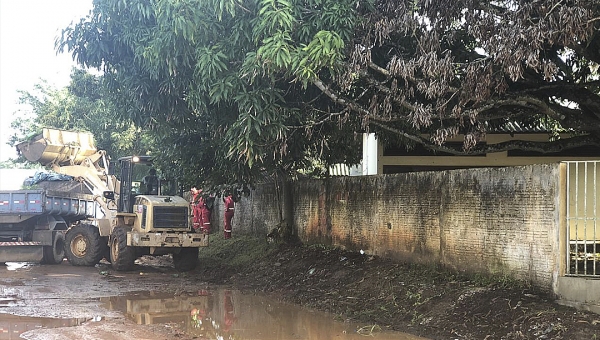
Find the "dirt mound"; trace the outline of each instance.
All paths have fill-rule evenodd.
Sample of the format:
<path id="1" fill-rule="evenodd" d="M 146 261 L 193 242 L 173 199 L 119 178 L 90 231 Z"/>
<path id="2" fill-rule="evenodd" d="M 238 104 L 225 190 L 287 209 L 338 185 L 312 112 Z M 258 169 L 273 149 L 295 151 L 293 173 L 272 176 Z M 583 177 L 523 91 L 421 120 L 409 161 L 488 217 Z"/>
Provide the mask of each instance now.
<path id="1" fill-rule="evenodd" d="M 42 181 L 34 185 L 35 188 L 40 188 L 45 189 L 50 191 L 65 192 L 76 194 L 91 194 L 91 191 L 81 182 L 73 180 L 67 181 Z"/>

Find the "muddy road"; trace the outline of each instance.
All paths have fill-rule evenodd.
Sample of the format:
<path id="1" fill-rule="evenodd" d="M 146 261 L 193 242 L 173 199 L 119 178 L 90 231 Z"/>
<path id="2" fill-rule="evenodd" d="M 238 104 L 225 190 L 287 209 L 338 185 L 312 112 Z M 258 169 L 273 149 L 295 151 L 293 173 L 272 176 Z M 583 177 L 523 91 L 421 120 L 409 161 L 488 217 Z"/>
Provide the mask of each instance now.
<path id="1" fill-rule="evenodd" d="M 108 263 L 102 263 L 94 267 L 74 267 L 65 262 L 58 265 L 45 265 L 21 263 L 10 263 L 0 268 L 0 340 L 24 339 L 37 340 L 72 339 L 123 339 L 245 339 L 249 338 L 266 340 L 297 339 L 325 339 L 356 340 L 370 334 L 373 340 L 415 340 L 423 338 L 397 332 L 382 332 L 380 328 L 335 320 L 332 315 L 304 308 L 249 291 L 244 292 L 224 286 L 210 285 L 201 281 L 192 273 L 178 273 L 173 267 L 171 257 L 166 256 L 157 258 L 145 257 L 138 259 L 134 272 L 113 272 Z"/>
<path id="2" fill-rule="evenodd" d="M 136 266 L 137 271 L 125 272 L 113 272 L 107 264 L 100 264 L 95 267 L 72 267 L 67 261 L 58 265 L 47 265 L 16 263 L 9 263 L 5 266 L 0 266 L 0 321 L 0 339 L 19 339 L 15 335 L 22 333 L 29 339 L 170 339 L 178 332 L 174 329 L 160 324 L 143 326 L 124 317 L 123 311 L 107 309 L 101 300 L 136 292 L 163 292 L 169 294 L 181 294 L 189 291 L 193 285 L 198 286 L 190 278 L 176 272 L 167 259 L 157 258 L 148 258 L 148 263 Z M 64 325 L 68 327 L 58 329 Z"/>

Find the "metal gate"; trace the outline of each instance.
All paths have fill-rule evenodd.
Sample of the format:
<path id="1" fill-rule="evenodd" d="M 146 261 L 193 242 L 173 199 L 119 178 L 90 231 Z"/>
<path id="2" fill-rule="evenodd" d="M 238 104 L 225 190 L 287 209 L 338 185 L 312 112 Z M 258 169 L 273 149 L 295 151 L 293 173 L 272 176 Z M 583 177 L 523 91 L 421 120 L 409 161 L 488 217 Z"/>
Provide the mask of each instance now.
<path id="1" fill-rule="evenodd" d="M 595 276 L 600 277 L 600 229 L 598 225 L 598 221 L 600 210 L 598 195 L 598 184 L 600 184 L 600 161 L 568 161 L 566 169 L 566 219 L 568 252 L 567 257 L 567 274 L 574 276 Z"/>

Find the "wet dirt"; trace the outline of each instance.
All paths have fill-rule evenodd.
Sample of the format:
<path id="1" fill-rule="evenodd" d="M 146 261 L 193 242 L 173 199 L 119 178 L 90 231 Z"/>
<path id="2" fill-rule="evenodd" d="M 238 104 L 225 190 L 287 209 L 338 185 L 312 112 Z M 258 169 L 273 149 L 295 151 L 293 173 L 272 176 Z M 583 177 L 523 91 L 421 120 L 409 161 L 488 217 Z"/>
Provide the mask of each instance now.
<path id="1" fill-rule="evenodd" d="M 140 272 L 134 272 L 111 274 L 105 263 L 94 267 L 73 267 L 66 261 L 58 265 L 49 265 L 10 263 L 0 267 L 0 295 L 7 303 L 0 304 L 0 339 L 42 339 L 46 340 L 60 339 L 170 339 L 173 335 L 170 329 L 159 326 L 151 327 L 138 327 L 129 320 L 125 319 L 121 312 L 106 309 L 99 302 L 101 298 L 130 291 L 134 289 L 147 290 L 167 288 L 176 290 L 180 284 L 164 278 L 170 274 L 163 271 L 170 271 L 178 275 L 173 269 L 160 263 L 156 267 L 148 266 L 139 266 Z"/>
<path id="2" fill-rule="evenodd" d="M 277 303 L 291 303 L 311 311 L 327 312 L 344 325 L 355 325 L 375 331 L 400 331 L 430 339 L 592 339 L 600 337 L 600 315 L 558 305 L 550 294 L 525 285 L 503 281 L 484 281 L 433 268 L 404 264 L 364 254 L 328 248 L 270 244 L 263 240 L 238 237 L 228 240 L 212 237 L 210 247 L 201 249 L 199 268 L 183 274 L 174 270 L 170 256 L 141 258 L 132 272 L 114 272 L 106 262 L 94 267 L 73 267 L 66 262 L 53 266 L 29 265 L 0 267 L 0 313 L 0 317 L 9 315 L 70 320 L 83 320 L 79 326 L 29 330 L 22 334 L 27 339 L 45 340 L 54 339 L 196 339 L 211 338 L 211 334 L 198 332 L 191 322 L 171 321 L 164 323 L 149 323 L 127 311 L 138 297 L 153 299 L 177 299 L 164 304 L 183 304 L 187 308 L 201 303 L 195 299 L 214 301 L 209 309 L 221 330 L 225 322 L 225 290 L 230 289 L 238 313 L 252 315 L 257 312 L 245 312 L 244 306 L 252 303 L 242 302 L 242 296 L 267 296 Z M 290 327 L 298 335 L 305 317 L 299 312 L 293 312 L 291 318 L 301 321 L 278 328 L 281 334 Z M 305 339 L 323 339 L 322 329 L 332 328 L 329 322 L 306 335 Z M 264 314 L 250 321 L 235 320 L 239 325 L 258 324 L 269 318 Z M 276 316 L 284 314 L 281 308 L 262 308 Z M 252 338 L 269 339 L 267 335 L 255 333 Z M 299 338 L 287 333 L 285 338 Z M 198 312 L 196 319 L 206 317 Z"/>
<path id="3" fill-rule="evenodd" d="M 265 295 L 223 288 L 197 282 L 195 276 L 175 272 L 170 257 L 144 257 L 139 260 L 136 272 L 120 273 L 114 272 L 104 263 L 93 268 L 70 266 L 67 262 L 52 266 L 22 263 L 8 263 L 5 268 L 0 268 L 0 296 L 0 340 L 24 339 L 37 340 L 64 339 L 246 339 L 280 340 L 285 339 L 325 339 L 356 340 L 368 335 L 374 340 L 418 340 L 423 338 L 397 332 L 382 332 L 380 328 L 333 320 L 331 315 L 283 302 Z"/>

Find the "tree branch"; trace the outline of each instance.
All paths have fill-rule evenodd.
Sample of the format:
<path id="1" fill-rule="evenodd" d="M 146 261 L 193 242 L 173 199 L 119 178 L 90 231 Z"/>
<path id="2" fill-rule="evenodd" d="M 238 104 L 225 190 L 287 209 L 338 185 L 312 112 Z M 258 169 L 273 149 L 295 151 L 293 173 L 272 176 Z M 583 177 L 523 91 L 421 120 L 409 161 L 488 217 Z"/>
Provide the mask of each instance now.
<path id="1" fill-rule="evenodd" d="M 329 89 L 329 87 L 324 84 L 320 79 L 316 78 L 312 80 L 313 85 L 314 85 L 318 88 L 332 100 L 336 103 L 347 107 L 353 111 L 357 112 L 367 117 L 370 116 L 369 112 L 358 104 L 353 101 L 343 98 L 342 98 Z"/>
<path id="2" fill-rule="evenodd" d="M 543 154 L 556 153 L 578 147 L 591 146 L 600 147 L 600 139 L 591 135 L 583 135 L 546 142 L 540 141 L 536 142 L 532 141 L 515 140 L 494 144 L 488 144 L 484 146 L 478 145 L 473 148 L 468 154 L 482 154 L 514 150 L 518 150 L 543 153 Z"/>

